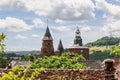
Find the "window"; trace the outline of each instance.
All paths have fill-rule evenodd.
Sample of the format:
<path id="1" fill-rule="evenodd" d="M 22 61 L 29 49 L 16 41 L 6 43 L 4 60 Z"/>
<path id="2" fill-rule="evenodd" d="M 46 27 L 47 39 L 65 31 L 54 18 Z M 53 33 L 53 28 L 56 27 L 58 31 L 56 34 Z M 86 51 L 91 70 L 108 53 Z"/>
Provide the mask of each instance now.
<path id="1" fill-rule="evenodd" d="M 47 44 L 50 45 L 50 43 Z"/>

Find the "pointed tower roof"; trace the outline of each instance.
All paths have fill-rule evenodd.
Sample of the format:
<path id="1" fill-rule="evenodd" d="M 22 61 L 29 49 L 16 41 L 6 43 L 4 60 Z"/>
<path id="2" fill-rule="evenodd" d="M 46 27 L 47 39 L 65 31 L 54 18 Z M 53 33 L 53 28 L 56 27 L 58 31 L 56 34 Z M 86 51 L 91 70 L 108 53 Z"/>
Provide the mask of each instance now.
<path id="1" fill-rule="evenodd" d="M 62 41 L 60 40 L 57 50 L 61 52 L 65 51 L 64 50 L 62 43 Z"/>
<path id="2" fill-rule="evenodd" d="M 47 28 L 45 34 L 43 38 L 43 40 L 53 40 L 53 38 L 52 37 L 49 29 L 47 25 Z"/>

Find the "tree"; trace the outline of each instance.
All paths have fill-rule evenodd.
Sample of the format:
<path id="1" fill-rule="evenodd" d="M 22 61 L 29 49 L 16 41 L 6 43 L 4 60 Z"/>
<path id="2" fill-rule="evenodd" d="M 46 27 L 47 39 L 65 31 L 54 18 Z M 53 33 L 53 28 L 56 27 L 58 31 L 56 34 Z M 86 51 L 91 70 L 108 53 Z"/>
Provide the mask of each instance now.
<path id="1" fill-rule="evenodd" d="M 4 41 L 6 37 L 7 36 L 3 33 L 1 33 L 0 36 L 0 58 L 3 52 L 4 54 L 5 52 L 5 48 L 6 44 L 5 46 Z"/>
<path id="2" fill-rule="evenodd" d="M 103 37 L 93 42 L 88 43 L 85 45 L 89 47 L 96 46 L 110 46 L 119 44 L 120 38 L 118 37 L 111 37 L 105 36 L 107 37 Z"/>
<path id="3" fill-rule="evenodd" d="M 105 59 L 110 58 L 110 59 L 114 58 L 115 54 L 111 54 L 110 56 L 110 50 L 106 50 L 102 51 L 99 50 L 95 51 L 97 50 L 93 50 L 90 55 L 90 60 L 99 60 L 103 61 Z"/>
<path id="4" fill-rule="evenodd" d="M 8 65 L 8 61 L 5 59 L 1 57 L 0 58 L 0 68 L 4 68 Z"/>
<path id="5" fill-rule="evenodd" d="M 0 68 L 4 68 L 8 65 L 8 61 L 6 59 L 2 58 L 2 54 L 5 53 L 5 48 L 6 44 L 5 46 L 4 41 L 6 37 L 7 36 L 3 33 L 1 33 L 0 36 Z"/>
<path id="6" fill-rule="evenodd" d="M 24 60 L 27 61 L 29 61 L 29 54 L 25 54 L 24 56 Z"/>

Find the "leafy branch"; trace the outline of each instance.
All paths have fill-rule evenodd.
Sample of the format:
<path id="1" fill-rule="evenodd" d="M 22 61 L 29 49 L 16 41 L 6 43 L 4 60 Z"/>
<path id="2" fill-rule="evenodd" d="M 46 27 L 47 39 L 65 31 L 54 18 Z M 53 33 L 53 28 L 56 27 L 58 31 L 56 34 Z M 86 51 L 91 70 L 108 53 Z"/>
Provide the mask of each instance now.
<path id="1" fill-rule="evenodd" d="M 3 33 L 1 33 L 0 36 L 0 55 L 1 57 L 2 53 L 5 53 L 5 48 L 6 44 L 5 46 L 4 42 L 6 38 L 6 35 Z"/>

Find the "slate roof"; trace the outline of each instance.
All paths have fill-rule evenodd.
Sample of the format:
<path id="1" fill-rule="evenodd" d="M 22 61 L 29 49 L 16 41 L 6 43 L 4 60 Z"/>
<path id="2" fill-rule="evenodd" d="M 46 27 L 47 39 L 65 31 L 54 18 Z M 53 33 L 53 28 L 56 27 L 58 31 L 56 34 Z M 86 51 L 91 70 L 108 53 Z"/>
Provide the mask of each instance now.
<path id="1" fill-rule="evenodd" d="M 100 60 L 96 61 L 90 60 L 86 60 L 88 61 L 79 61 L 79 63 L 83 63 L 90 69 L 102 69 L 102 62 Z"/>
<path id="2" fill-rule="evenodd" d="M 59 51 L 63 52 L 64 50 L 61 39 L 60 41 L 57 49 L 57 51 Z"/>
<path id="3" fill-rule="evenodd" d="M 43 40 L 53 40 L 53 38 L 52 37 L 49 29 L 47 25 L 47 28 L 45 34 L 43 38 Z"/>
<path id="4" fill-rule="evenodd" d="M 17 60 L 13 60 L 10 62 L 11 66 L 12 67 L 13 67 L 17 65 L 19 65 L 23 67 L 30 64 L 30 62 L 28 61 L 21 61 Z"/>

